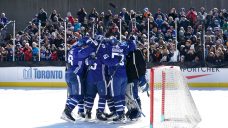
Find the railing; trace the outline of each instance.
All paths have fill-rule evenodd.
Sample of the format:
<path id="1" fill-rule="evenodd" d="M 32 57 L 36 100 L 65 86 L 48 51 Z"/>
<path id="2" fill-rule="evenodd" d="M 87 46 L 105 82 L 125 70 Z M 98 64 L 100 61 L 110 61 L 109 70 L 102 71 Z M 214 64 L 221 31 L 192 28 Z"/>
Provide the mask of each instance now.
<path id="1" fill-rule="evenodd" d="M 15 30 L 14 29 L 15 25 L 15 21 L 9 21 L 8 23 L 3 26 L 4 27 L 0 29 L 0 41 L 4 40 L 5 37 L 8 31 L 8 28 L 11 23 L 13 26 L 13 30 L 12 28 L 13 34 L 15 34 Z"/>
<path id="2" fill-rule="evenodd" d="M 5 25 L 4 26 L 4 27 L 0 29 L 0 41 L 3 41 L 8 32 L 8 28 L 11 23 L 13 27 L 12 29 L 13 37 L 12 41 L 13 39 L 13 49 L 12 47 L 13 53 L 13 61 L 15 61 L 15 33 L 16 35 L 15 29 L 16 25 L 15 27 L 16 23 L 15 25 L 15 19 L 14 21 L 10 21 Z"/>

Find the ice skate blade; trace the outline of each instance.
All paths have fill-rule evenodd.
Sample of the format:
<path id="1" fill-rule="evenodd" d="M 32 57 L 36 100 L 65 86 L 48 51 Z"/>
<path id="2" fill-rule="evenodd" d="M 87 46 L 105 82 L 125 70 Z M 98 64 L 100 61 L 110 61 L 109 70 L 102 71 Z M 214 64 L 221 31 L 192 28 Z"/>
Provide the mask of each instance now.
<path id="1" fill-rule="evenodd" d="M 121 120 L 123 121 L 110 121 L 107 123 L 112 124 L 126 124 L 126 120 Z"/>
<path id="2" fill-rule="evenodd" d="M 71 120 L 65 116 L 63 116 L 65 115 L 61 116 L 61 120 L 62 119 L 66 121 L 71 123 L 75 123 L 75 121 Z"/>

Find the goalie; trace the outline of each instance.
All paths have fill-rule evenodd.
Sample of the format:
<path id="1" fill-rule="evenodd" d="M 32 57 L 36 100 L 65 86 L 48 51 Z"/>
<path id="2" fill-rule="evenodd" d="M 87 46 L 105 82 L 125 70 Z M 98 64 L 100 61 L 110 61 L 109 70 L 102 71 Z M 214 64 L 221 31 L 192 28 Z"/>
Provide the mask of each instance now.
<path id="1" fill-rule="evenodd" d="M 142 52 L 140 49 L 136 49 L 135 51 L 129 53 L 126 59 L 127 61 L 126 67 L 127 71 L 128 83 L 126 91 L 126 105 L 128 109 L 127 114 L 126 112 L 126 117 L 132 120 L 132 119 L 136 119 L 140 117 L 141 117 L 142 112 L 141 111 L 141 102 L 140 98 L 138 94 L 138 87 L 140 87 L 143 92 L 148 91 L 149 86 L 147 82 L 145 77 L 146 71 L 146 63 L 143 56 Z"/>

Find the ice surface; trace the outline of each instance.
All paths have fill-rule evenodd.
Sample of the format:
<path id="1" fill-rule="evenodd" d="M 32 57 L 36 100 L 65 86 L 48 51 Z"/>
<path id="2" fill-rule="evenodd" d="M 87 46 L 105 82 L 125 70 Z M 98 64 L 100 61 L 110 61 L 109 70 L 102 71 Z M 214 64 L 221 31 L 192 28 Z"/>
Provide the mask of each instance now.
<path id="1" fill-rule="evenodd" d="M 50 88 L 5 88 L 1 87 L 0 90 L 0 128 L 89 128 L 87 127 L 94 128 L 145 128 L 149 127 L 149 99 L 146 94 L 140 94 L 142 101 L 143 111 L 146 115 L 146 118 L 142 117 L 139 121 L 128 124 L 109 124 L 101 123 L 97 124 L 91 123 L 78 123 L 74 124 L 66 122 L 60 119 L 61 114 L 64 108 L 66 97 L 66 89 L 60 88 L 56 89 Z M 228 122 L 227 118 L 228 112 L 228 89 L 200 89 L 191 90 L 192 95 L 202 118 L 202 122 L 197 126 L 200 128 L 228 128 Z M 95 108 L 97 108 L 97 98 L 95 102 Z M 95 114 L 95 109 L 93 110 L 93 114 Z"/>

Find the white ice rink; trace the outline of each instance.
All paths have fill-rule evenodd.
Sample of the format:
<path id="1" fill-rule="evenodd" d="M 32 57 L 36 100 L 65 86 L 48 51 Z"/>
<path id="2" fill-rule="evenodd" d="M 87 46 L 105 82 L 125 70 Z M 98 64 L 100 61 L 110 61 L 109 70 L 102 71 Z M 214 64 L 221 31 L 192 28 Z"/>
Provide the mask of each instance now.
<path id="1" fill-rule="evenodd" d="M 66 122 L 60 119 L 61 114 L 64 108 L 66 97 L 66 89 L 40 88 L 0 88 L 0 128 L 95 128 L 145 128 L 149 127 L 149 99 L 145 94 L 141 94 L 142 99 L 143 111 L 147 116 L 146 118 L 141 117 L 141 120 L 134 123 L 124 125 L 116 124 L 100 124 L 86 123 L 74 124 Z M 228 89 L 195 89 L 191 91 L 192 95 L 202 118 L 202 122 L 197 126 L 200 128 L 228 128 Z"/>

